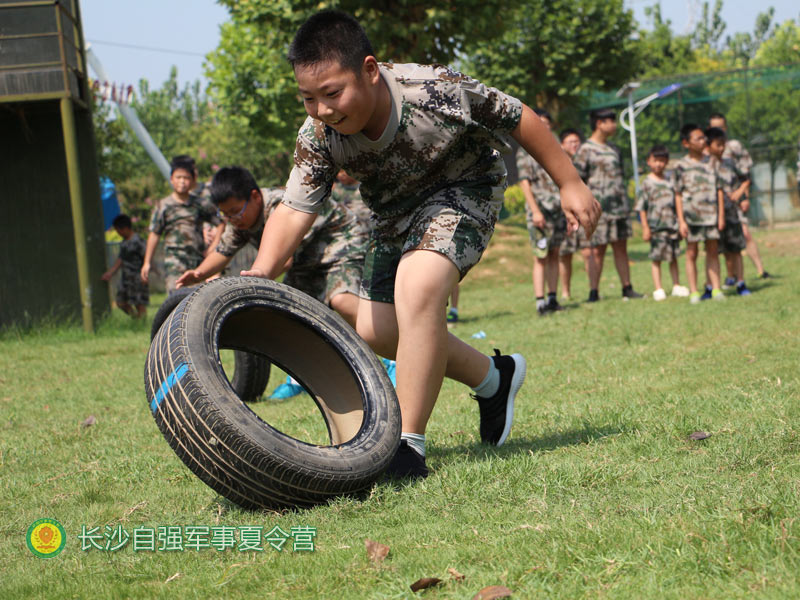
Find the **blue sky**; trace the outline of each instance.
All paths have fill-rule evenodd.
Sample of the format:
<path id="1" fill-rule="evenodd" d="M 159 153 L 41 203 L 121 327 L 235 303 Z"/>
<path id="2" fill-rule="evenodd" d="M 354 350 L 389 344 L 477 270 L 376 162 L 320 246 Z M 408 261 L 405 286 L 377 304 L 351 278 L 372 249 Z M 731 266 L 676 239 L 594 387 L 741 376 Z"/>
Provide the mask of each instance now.
<path id="1" fill-rule="evenodd" d="M 227 20 L 227 10 L 211 0 L 81 0 L 85 39 L 93 45 L 94 51 L 104 66 L 110 78 L 116 83 L 137 84 L 140 78 L 147 78 L 153 87 L 158 87 L 166 80 L 171 66 L 176 64 L 181 83 L 203 78 L 203 58 L 217 46 L 219 38 L 219 25 Z M 776 22 L 800 16 L 800 4 L 795 0 L 766 0 L 762 2 L 725 0 L 722 15 L 728 25 L 726 35 L 738 31 L 751 31 L 757 14 L 770 5 L 776 7 Z M 662 15 L 672 21 L 674 31 L 680 33 L 686 28 L 691 0 L 662 0 Z M 633 9 L 637 20 L 646 24 L 643 8 L 655 4 L 657 0 L 625 0 L 626 6 Z M 694 1 L 699 19 L 701 1 Z"/>

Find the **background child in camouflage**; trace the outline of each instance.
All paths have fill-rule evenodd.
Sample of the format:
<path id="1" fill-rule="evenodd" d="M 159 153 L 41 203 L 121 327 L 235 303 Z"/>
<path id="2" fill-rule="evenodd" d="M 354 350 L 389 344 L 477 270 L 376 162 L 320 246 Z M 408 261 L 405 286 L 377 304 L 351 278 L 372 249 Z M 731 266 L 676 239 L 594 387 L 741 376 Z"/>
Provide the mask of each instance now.
<path id="1" fill-rule="evenodd" d="M 598 284 L 598 275 L 596 262 L 588 239 L 583 228 L 579 227 L 576 231 L 567 231 L 559 251 L 559 272 L 562 289 L 562 299 L 571 300 L 571 290 L 572 265 L 573 253 L 580 251 L 588 277 L 590 290 L 597 290 Z M 562 148 L 572 160 L 583 140 L 579 130 L 569 128 L 562 131 L 559 136 Z"/>
<path id="2" fill-rule="evenodd" d="M 145 243 L 132 228 L 132 221 L 128 215 L 120 214 L 112 222 L 113 227 L 123 240 L 120 246 L 118 258 L 109 270 L 103 274 L 102 280 L 109 281 L 116 272 L 121 269 L 121 277 L 115 300 L 118 307 L 126 313 L 135 318 L 143 318 L 146 312 L 146 308 L 149 303 L 149 288 L 141 279 L 140 274 L 145 254 Z"/>
<path id="3" fill-rule="evenodd" d="M 724 299 L 720 286 L 720 271 L 718 255 L 718 241 L 724 225 L 724 207 L 716 192 L 716 174 L 711 164 L 705 159 L 706 137 L 704 131 L 695 123 L 688 123 L 682 127 L 680 133 L 682 144 L 687 150 L 687 155 L 679 160 L 675 169 L 676 208 L 681 236 L 687 239 L 686 268 L 690 291 L 690 302 L 694 304 L 700 302 L 701 296 L 697 286 L 697 260 L 700 242 L 705 241 L 706 259 L 706 270 L 712 290 L 710 295 L 716 299 Z"/>
<path id="4" fill-rule="evenodd" d="M 738 295 L 746 296 L 751 294 L 744 281 L 743 261 L 741 253 L 746 247 L 746 243 L 739 214 L 739 205 L 749 183 L 748 179 L 743 181 L 741 175 L 737 172 L 735 162 L 729 158 L 724 158 L 726 139 L 725 131 L 716 127 L 710 127 L 705 130 L 708 145 L 709 159 L 716 172 L 716 182 L 717 192 L 722 198 L 724 209 L 724 228 L 721 233 L 719 244 L 719 251 L 725 255 L 729 275 L 733 280 Z"/>
<path id="5" fill-rule="evenodd" d="M 757 244 L 751 233 L 747 216 L 750 204 L 749 197 L 749 188 L 751 180 L 752 159 L 749 153 L 739 140 L 728 138 L 726 142 L 723 157 L 732 161 L 740 178 L 740 183 L 747 182 L 748 187 L 739 203 L 739 216 L 747 246 L 746 252 L 756 268 L 759 278 L 765 279 L 771 276 L 764 268 Z M 709 119 L 709 126 L 719 128 L 728 133 L 726 117 L 720 113 L 713 113 Z"/>
<path id="6" fill-rule="evenodd" d="M 643 231 L 643 240 L 652 242 L 649 257 L 652 261 L 651 271 L 655 289 L 653 296 L 654 300 L 659 301 L 666 299 L 666 293 L 662 286 L 661 277 L 661 261 L 668 262 L 673 285 L 671 296 L 687 297 L 690 290 L 680 285 L 677 257 L 680 253 L 680 237 L 675 202 L 674 185 L 663 176 L 669 157 L 668 149 L 662 145 L 656 145 L 650 151 L 647 158 L 647 163 L 651 171 L 641 184 L 640 191 L 635 208 L 640 214 Z"/>
<path id="7" fill-rule="evenodd" d="M 601 109 L 590 112 L 590 124 L 592 132 L 589 138 L 579 149 L 573 159 L 578 172 L 602 207 L 603 212 L 591 240 L 592 247 L 598 269 L 597 281 L 601 278 L 607 245 L 611 243 L 616 268 L 622 287 L 622 299 L 641 299 L 642 295 L 634 291 L 630 279 L 630 272 L 627 248 L 627 240 L 633 235 L 629 217 L 630 208 L 624 182 L 620 149 L 607 141 L 617 131 L 616 113 L 609 109 Z M 589 302 L 599 299 L 597 287 L 590 290 Z"/>
<path id="8" fill-rule="evenodd" d="M 521 146 L 516 153 L 516 160 L 519 177 L 519 184 L 525 198 L 526 221 L 530 239 L 534 254 L 534 263 L 532 276 L 536 302 L 536 310 L 540 316 L 562 309 L 556 298 L 558 278 L 558 253 L 566 231 L 566 220 L 560 206 L 559 189 L 547 173 Z M 550 131 L 552 125 L 552 118 L 548 112 L 536 107 L 534 111 Z M 547 284 L 548 296 L 545 301 L 545 283 Z"/>
<path id="9" fill-rule="evenodd" d="M 194 160 L 187 156 L 174 157 L 171 163 L 171 173 L 170 182 L 174 190 L 170 195 L 160 200 L 154 209 L 152 214 L 144 261 L 141 271 L 141 277 L 144 282 L 148 282 L 152 258 L 160 238 L 163 234 L 165 247 L 165 270 L 166 288 L 169 293 L 175 290 L 178 277 L 187 270 L 195 267 L 202 262 L 206 249 L 203 237 L 203 223 L 208 222 L 218 229 L 214 236 L 217 240 L 223 226 L 216 209 L 207 199 L 196 196 L 192 193 L 196 183 L 196 173 Z"/>
<path id="10" fill-rule="evenodd" d="M 355 328 L 359 300 L 358 296 L 368 231 L 365 224 L 349 209 L 332 198 L 328 198 L 286 267 L 285 283 L 308 294 L 339 312 L 348 323 Z M 226 222 L 223 234 L 217 246 L 196 268 L 185 271 L 177 280 L 177 287 L 196 284 L 223 270 L 239 250 L 248 244 L 259 248 L 266 224 L 284 196 L 284 188 L 259 188 L 252 174 L 242 166 L 223 167 L 215 174 L 210 187 L 210 200 L 218 208 Z"/>
<path id="11" fill-rule="evenodd" d="M 501 446 L 510 432 L 515 397 L 524 380 L 526 365 L 522 355 L 488 357 L 447 332 L 445 313 L 446 300 L 456 282 L 477 263 L 488 242 L 501 207 L 507 176 L 499 150 L 508 148 L 507 135 L 513 135 L 545 168 L 561 188 L 562 208 L 573 228 L 579 221 L 592 232 L 600 209 L 540 119 L 519 101 L 441 65 L 379 63 L 360 24 L 347 14 L 326 10 L 309 18 L 298 30 L 288 55 L 309 117 L 298 132 L 294 165 L 283 201 L 270 217 L 254 266 L 241 274 L 274 278 L 311 225 L 340 168 L 361 182 L 361 195 L 374 214 L 361 288 L 357 331 L 380 355 L 397 358 L 397 391 L 402 417 L 401 445 L 387 472 L 396 477 L 426 477 L 424 433 L 445 375 L 470 386 L 477 397 L 481 420 L 480 432 L 483 442 Z"/>

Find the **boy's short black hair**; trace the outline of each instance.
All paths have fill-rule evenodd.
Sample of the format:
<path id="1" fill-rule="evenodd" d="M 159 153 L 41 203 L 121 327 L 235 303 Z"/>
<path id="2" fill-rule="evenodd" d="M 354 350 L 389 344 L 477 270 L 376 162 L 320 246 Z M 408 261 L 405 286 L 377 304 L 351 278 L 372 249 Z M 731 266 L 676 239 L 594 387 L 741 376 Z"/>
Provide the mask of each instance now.
<path id="1" fill-rule="evenodd" d="M 373 48 L 364 30 L 355 18 L 341 11 L 326 10 L 317 13 L 308 18 L 298 30 L 289 48 L 288 59 L 293 68 L 332 61 L 338 61 L 343 67 L 360 75 L 363 62 L 367 56 L 374 56 Z"/>
<path id="2" fill-rule="evenodd" d="M 536 107 L 537 108 L 533 108 L 534 113 L 540 117 L 543 117 L 546 118 L 552 125 L 553 121 L 552 117 L 548 111 L 542 108 Z"/>
<path id="3" fill-rule="evenodd" d="M 707 127 L 704 132 L 707 139 L 709 143 L 714 140 L 722 139 L 723 141 L 727 139 L 727 135 L 725 131 L 718 127 Z"/>
<path id="4" fill-rule="evenodd" d="M 692 131 L 699 130 L 703 131 L 702 127 L 695 123 L 686 123 L 681 127 L 680 132 L 680 137 L 681 141 L 689 141 Z"/>
<path id="5" fill-rule="evenodd" d="M 173 157 L 170 163 L 170 174 L 173 174 L 176 170 L 181 169 L 188 171 L 193 176 L 195 176 L 196 170 L 196 164 L 194 159 L 188 155 L 178 155 Z"/>
<path id="6" fill-rule="evenodd" d="M 668 148 L 664 145 L 660 144 L 656 144 L 649 150 L 648 157 L 660 158 L 669 159 L 669 152 Z"/>
<path id="7" fill-rule="evenodd" d="M 609 108 L 593 109 L 589 114 L 590 126 L 592 131 L 596 130 L 597 121 L 610 118 L 616 119 L 616 113 L 613 109 Z"/>
<path id="8" fill-rule="evenodd" d="M 128 215 L 124 214 L 119 214 L 113 219 L 112 224 L 113 227 L 123 229 L 132 227 L 132 220 Z"/>
<path id="9" fill-rule="evenodd" d="M 714 119 L 720 119 L 724 121 L 727 125 L 727 121 L 725 115 L 721 113 L 717 112 L 713 113 L 709 116 L 709 122 Z"/>
<path id="10" fill-rule="evenodd" d="M 250 171 L 240 166 L 230 166 L 219 169 L 214 176 L 210 185 L 210 194 L 212 203 L 216 206 L 232 197 L 242 200 L 246 200 L 250 198 L 251 191 L 259 188 L 254 178 Z"/>
<path id="11" fill-rule="evenodd" d="M 569 135 L 577 135 L 580 141 L 583 142 L 583 137 L 581 133 L 577 129 L 571 128 L 566 128 L 559 133 L 559 139 L 562 143 Z"/>

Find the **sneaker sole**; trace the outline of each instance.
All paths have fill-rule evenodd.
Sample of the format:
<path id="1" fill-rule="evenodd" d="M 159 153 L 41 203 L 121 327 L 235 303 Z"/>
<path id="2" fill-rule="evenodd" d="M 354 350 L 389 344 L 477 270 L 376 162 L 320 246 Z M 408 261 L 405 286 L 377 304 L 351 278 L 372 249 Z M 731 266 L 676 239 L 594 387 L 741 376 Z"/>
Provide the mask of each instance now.
<path id="1" fill-rule="evenodd" d="M 512 354 L 511 357 L 516 365 L 510 386 L 506 410 L 506 420 L 502 434 L 496 445 L 498 447 L 503 445 L 509 435 L 513 421 L 514 405 L 515 397 L 521 388 L 525 378 L 527 367 L 525 358 L 520 354 Z"/>

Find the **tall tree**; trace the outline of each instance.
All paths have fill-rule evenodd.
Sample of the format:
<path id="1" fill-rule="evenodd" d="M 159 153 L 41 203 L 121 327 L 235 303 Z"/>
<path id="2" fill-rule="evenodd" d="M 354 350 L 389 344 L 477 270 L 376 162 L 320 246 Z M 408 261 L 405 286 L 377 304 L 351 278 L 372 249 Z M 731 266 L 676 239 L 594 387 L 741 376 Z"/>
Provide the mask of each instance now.
<path id="1" fill-rule="evenodd" d="M 615 89 L 633 76 L 635 64 L 634 22 L 632 12 L 625 9 L 622 0 L 526 0 L 516 4 L 512 13 L 507 15 L 508 27 L 502 36 L 476 44 L 476 48 L 465 61 L 465 70 L 486 82 L 519 97 L 530 104 L 542 106 L 554 113 L 580 105 L 586 93 L 599 89 Z"/>

